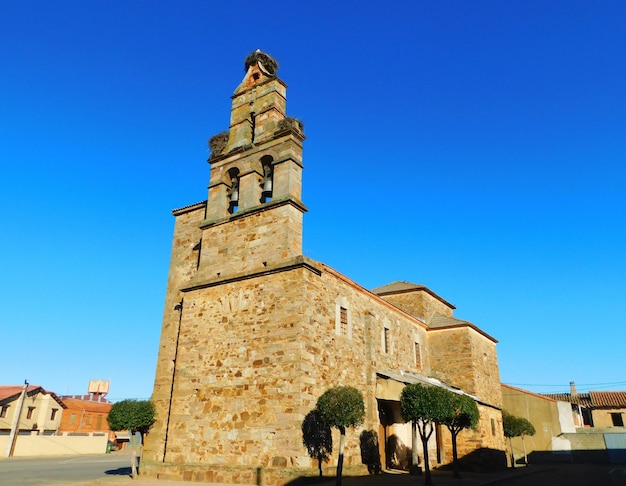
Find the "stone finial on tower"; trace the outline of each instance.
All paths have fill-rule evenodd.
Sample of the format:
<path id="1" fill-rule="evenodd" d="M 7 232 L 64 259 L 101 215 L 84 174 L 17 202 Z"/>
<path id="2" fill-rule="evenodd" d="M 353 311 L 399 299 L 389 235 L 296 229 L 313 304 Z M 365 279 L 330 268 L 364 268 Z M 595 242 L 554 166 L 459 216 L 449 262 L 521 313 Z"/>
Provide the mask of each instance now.
<path id="1" fill-rule="evenodd" d="M 246 57 L 245 64 L 246 74 L 233 95 L 228 143 L 223 152 L 228 153 L 236 149 L 245 149 L 262 142 L 272 135 L 278 122 L 285 117 L 286 107 L 286 86 L 276 75 L 278 64 L 274 58 L 258 49 Z"/>

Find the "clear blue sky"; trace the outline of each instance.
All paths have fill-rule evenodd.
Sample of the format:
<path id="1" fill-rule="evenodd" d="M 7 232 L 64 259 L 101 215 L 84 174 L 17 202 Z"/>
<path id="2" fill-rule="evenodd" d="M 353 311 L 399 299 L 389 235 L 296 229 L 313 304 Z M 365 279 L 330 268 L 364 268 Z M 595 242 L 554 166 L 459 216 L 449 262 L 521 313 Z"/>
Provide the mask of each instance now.
<path id="1" fill-rule="evenodd" d="M 231 94 L 243 77 L 243 59 L 259 47 L 279 60 L 279 75 L 288 85 L 288 113 L 303 120 L 307 137 L 304 154 L 305 255 L 327 263 L 369 289 L 398 279 L 424 284 L 456 306 L 456 317 L 472 321 L 498 340 L 501 381 L 539 392 L 567 391 L 569 380 L 576 380 L 579 390 L 626 390 L 625 358 L 626 246 L 626 3 L 621 1 L 431 1 L 235 2 L 126 0 L 57 1 L 0 1 L 0 156 L 4 217 L 0 238 L 0 273 L 2 366 L 0 384 L 18 384 L 25 378 L 60 394 L 85 392 L 89 379 L 111 379 L 110 399 L 150 397 L 154 378 L 173 227 L 172 209 L 206 199 L 208 172 L 206 139 L 228 127 Z"/>

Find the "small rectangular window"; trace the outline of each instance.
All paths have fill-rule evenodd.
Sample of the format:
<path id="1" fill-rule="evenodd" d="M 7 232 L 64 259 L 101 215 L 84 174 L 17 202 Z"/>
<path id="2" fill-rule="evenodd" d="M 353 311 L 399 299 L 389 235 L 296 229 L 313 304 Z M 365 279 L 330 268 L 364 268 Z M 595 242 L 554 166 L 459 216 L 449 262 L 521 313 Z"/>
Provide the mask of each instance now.
<path id="1" fill-rule="evenodd" d="M 28 419 L 32 419 L 35 408 L 36 407 L 28 407 L 27 415 L 26 418 Z"/>
<path id="2" fill-rule="evenodd" d="M 623 427 L 624 425 L 623 416 L 622 418 L 622 413 L 611 413 L 611 415 L 613 426 L 619 427 Z"/>
<path id="3" fill-rule="evenodd" d="M 384 353 L 387 354 L 390 352 L 389 332 L 390 332 L 389 328 L 384 328 L 383 339 L 383 343 Z"/>
<path id="4" fill-rule="evenodd" d="M 7 416 L 7 412 L 9 407 L 8 405 L 3 405 L 0 410 L 0 418 L 4 418 Z"/>
<path id="5" fill-rule="evenodd" d="M 74 425 L 76 420 L 76 414 L 74 413 L 70 414 L 69 425 Z"/>
<path id="6" fill-rule="evenodd" d="M 348 334 L 348 313 L 346 308 L 342 307 L 340 307 L 340 333 L 345 336 L 349 335 Z"/>
<path id="7" fill-rule="evenodd" d="M 97 430 L 101 430 L 102 428 L 103 419 L 103 415 L 100 414 L 99 416 L 98 414 L 96 428 Z"/>
<path id="8" fill-rule="evenodd" d="M 421 356 L 420 343 L 415 341 L 414 345 L 415 359 L 415 363 L 417 368 L 421 368 Z"/>
<path id="9" fill-rule="evenodd" d="M 496 423 L 494 418 L 491 418 L 491 427 L 492 435 L 495 436 L 496 434 Z"/>
<path id="10" fill-rule="evenodd" d="M 57 408 L 53 408 L 52 407 L 51 412 L 50 420 L 55 420 L 56 415 L 58 410 Z"/>

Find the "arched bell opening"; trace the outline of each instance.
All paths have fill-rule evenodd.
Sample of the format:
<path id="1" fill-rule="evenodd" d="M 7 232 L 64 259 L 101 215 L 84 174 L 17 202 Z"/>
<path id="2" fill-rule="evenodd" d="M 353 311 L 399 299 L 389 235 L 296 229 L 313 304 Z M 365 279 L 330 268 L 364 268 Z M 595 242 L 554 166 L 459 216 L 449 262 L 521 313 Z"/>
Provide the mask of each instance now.
<path id="1" fill-rule="evenodd" d="M 228 170 L 228 180 L 229 188 L 227 191 L 228 213 L 233 214 L 237 211 L 239 204 L 239 168 L 232 168 Z"/>
<path id="2" fill-rule="evenodd" d="M 262 189 L 260 201 L 261 203 L 265 203 L 271 201 L 273 194 L 273 176 L 274 174 L 272 162 L 273 162 L 273 157 L 266 155 L 261 158 L 262 169 L 263 171 L 263 177 L 261 181 L 261 189 Z"/>

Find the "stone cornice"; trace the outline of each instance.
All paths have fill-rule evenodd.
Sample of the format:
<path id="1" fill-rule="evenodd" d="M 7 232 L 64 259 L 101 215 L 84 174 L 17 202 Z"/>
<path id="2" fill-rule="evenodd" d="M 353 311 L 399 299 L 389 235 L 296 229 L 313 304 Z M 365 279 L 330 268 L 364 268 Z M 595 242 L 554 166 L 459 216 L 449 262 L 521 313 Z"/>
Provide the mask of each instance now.
<path id="1" fill-rule="evenodd" d="M 278 200 L 274 200 L 252 208 L 245 210 L 238 211 L 235 213 L 226 217 L 211 221 L 206 220 L 199 224 L 199 229 L 206 229 L 210 227 L 216 226 L 240 219 L 248 216 L 270 210 L 285 205 L 290 205 L 304 213 L 308 211 L 305 205 L 300 201 L 290 196 Z"/>
<path id="2" fill-rule="evenodd" d="M 317 266 L 314 261 L 302 255 L 280 262 L 274 265 L 268 266 L 261 270 L 244 272 L 221 278 L 220 277 L 197 281 L 191 281 L 184 287 L 180 288 L 180 291 L 187 292 L 226 284 L 274 274 L 299 269 L 306 269 L 319 276 L 322 272 Z"/>

